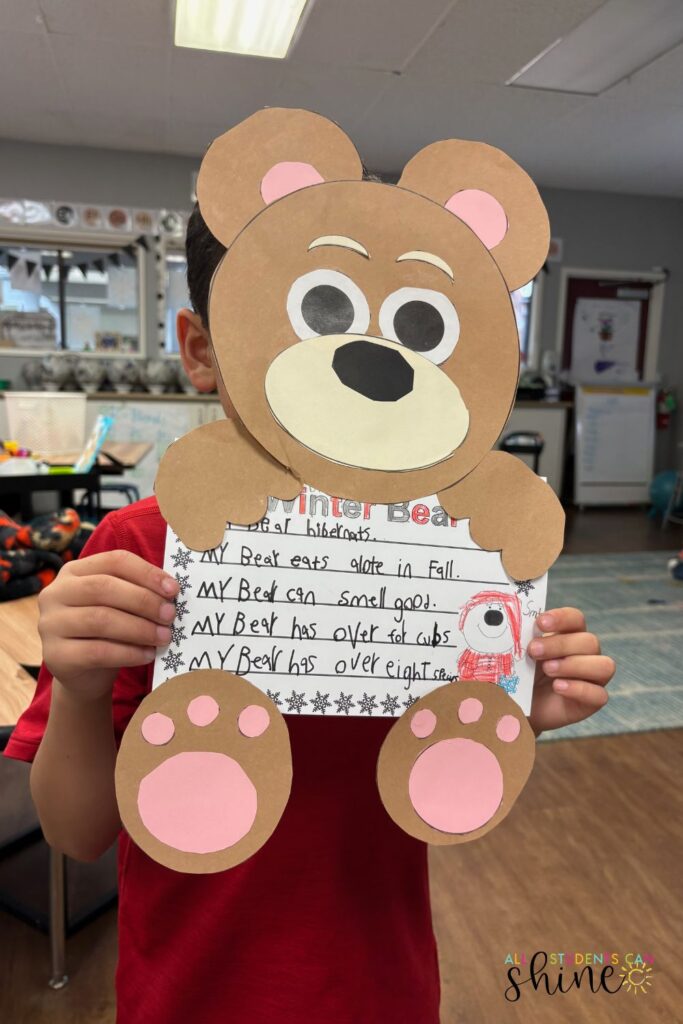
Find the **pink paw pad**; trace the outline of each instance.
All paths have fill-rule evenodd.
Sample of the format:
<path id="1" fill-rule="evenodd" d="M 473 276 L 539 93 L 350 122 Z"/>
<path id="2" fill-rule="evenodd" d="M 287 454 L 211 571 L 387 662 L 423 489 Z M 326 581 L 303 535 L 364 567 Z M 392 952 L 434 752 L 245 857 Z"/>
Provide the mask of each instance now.
<path id="1" fill-rule="evenodd" d="M 188 704 L 187 713 L 190 722 L 196 726 L 201 727 L 207 726 L 215 720 L 219 712 L 219 706 L 217 702 L 213 697 L 206 695 L 201 695 L 196 697 Z"/>
<path id="2" fill-rule="evenodd" d="M 257 812 L 257 792 L 251 780 L 235 759 L 219 751 L 189 751 L 178 752 L 166 759 L 141 780 L 137 800 L 140 817 L 147 830 L 159 841 L 179 851 L 187 853 L 212 853 L 229 848 L 245 837 L 253 826 Z M 169 743 L 175 735 L 174 721 L 167 715 L 156 711 L 144 719 L 141 727 L 143 738 L 156 747 Z M 240 733 L 249 739 L 261 736 L 271 723 L 268 709 L 259 705 L 247 705 L 239 714 L 237 722 Z M 186 714 L 193 726 L 204 728 L 216 720 L 220 712 L 219 703 L 210 695 L 200 694 L 187 703 Z"/>
<path id="3" fill-rule="evenodd" d="M 256 818 L 257 796 L 255 787 L 242 768 L 233 758 L 221 753 L 209 751 L 185 751 L 170 757 L 141 780 L 138 793 L 138 810 L 143 824 L 156 839 L 177 850 L 189 853 L 213 853 L 234 845 L 250 831 Z"/>
<path id="4" fill-rule="evenodd" d="M 409 775 L 409 795 L 415 811 L 430 826 L 442 832 L 452 834 L 466 834 L 482 827 L 496 814 L 503 798 L 504 782 L 502 769 L 494 752 L 478 741 L 462 737 L 456 737 L 438 741 L 425 749 L 417 758 Z M 478 723 L 484 712 L 484 705 L 478 698 L 468 697 L 459 702 L 457 712 L 459 721 L 464 725 Z M 513 714 L 502 715 L 496 725 L 496 736 L 501 742 L 512 743 L 519 737 L 521 729 L 520 721 Z M 429 737 L 436 726 L 436 716 L 431 710 L 423 709 L 415 713 L 410 723 L 412 732 L 419 738 Z"/>
<path id="5" fill-rule="evenodd" d="M 255 738 L 262 735 L 267 729 L 270 722 L 270 716 L 267 709 L 259 705 L 249 705 L 242 710 L 238 718 L 238 727 L 241 733 L 246 737 L 251 738 Z"/>
<path id="6" fill-rule="evenodd" d="M 144 739 L 152 745 L 157 746 L 164 745 L 172 739 L 175 733 L 175 727 L 171 718 L 163 713 L 156 712 L 149 715 L 142 721 L 141 730 Z"/>
<path id="7" fill-rule="evenodd" d="M 413 715 L 410 724 L 411 730 L 416 737 L 421 738 L 426 738 L 433 732 L 436 725 L 436 715 L 431 710 L 424 708 Z"/>

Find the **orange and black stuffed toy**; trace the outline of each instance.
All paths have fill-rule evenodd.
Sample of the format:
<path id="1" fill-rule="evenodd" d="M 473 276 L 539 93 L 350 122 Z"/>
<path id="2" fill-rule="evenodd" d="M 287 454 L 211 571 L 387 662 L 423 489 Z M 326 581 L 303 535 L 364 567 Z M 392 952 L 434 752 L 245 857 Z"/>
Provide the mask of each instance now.
<path id="1" fill-rule="evenodd" d="M 19 525 L 5 513 L 0 510 L 0 601 L 6 601 L 38 593 L 53 580 L 64 563 L 78 557 L 94 526 L 82 523 L 78 514 L 74 509 L 68 508 L 58 512 L 39 516 L 26 525 Z"/>

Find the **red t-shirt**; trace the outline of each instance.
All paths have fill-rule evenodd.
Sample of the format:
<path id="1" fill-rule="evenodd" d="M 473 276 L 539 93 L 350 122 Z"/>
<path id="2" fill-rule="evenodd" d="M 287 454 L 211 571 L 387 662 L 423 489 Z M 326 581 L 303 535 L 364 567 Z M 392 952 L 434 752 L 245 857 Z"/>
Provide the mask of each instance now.
<path id="1" fill-rule="evenodd" d="M 391 821 L 381 803 L 375 783 L 376 758 L 392 719 L 329 718 L 288 715 L 294 770 L 291 798 L 276 831 L 263 847 L 246 862 L 226 872 L 203 875 L 181 874 L 155 863 L 122 831 L 119 844 L 119 960 L 116 980 L 119 1024 L 410 1024 L 439 1024 L 439 984 L 436 946 L 432 930 L 425 845 L 407 836 Z M 84 556 L 121 547 L 161 566 L 166 527 L 153 498 L 108 515 L 85 547 Z M 20 720 L 5 751 L 9 757 L 32 761 L 45 729 L 52 678 L 43 667 L 33 703 Z M 119 738 L 151 683 L 151 666 L 120 671 L 113 692 L 114 727 Z"/>

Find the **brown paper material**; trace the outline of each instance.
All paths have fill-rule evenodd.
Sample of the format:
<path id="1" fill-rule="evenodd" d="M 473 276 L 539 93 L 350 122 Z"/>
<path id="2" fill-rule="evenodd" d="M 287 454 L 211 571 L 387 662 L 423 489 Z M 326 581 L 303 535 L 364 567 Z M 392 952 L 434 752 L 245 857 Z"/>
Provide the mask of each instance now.
<path id="1" fill-rule="evenodd" d="M 499 686 L 489 683 L 460 681 L 441 686 L 417 702 L 397 721 L 388 734 L 380 751 L 377 768 L 377 783 L 382 801 L 387 811 L 397 825 L 416 838 L 435 845 L 447 845 L 475 840 L 489 831 L 506 817 L 530 775 L 535 755 L 535 736 L 520 708 Z M 495 813 L 480 827 L 464 833 L 449 833 L 435 828 L 425 822 L 415 810 L 409 794 L 410 777 L 419 755 L 441 741 L 448 741 L 459 737 L 482 745 L 493 753 L 502 771 L 503 783 L 502 799 Z M 444 787 L 456 802 L 467 797 L 476 806 L 478 800 L 476 775 L 468 779 L 455 772 L 450 776 L 434 778 L 435 788 Z M 411 728 L 413 717 L 424 709 L 433 712 L 436 722 L 432 732 L 424 738 L 415 735 Z M 458 711 L 461 702 L 469 698 L 482 702 L 483 711 L 478 721 L 467 723 L 460 722 Z M 519 736 L 512 742 L 504 742 L 495 735 L 498 724 L 504 716 L 513 716 L 519 723 Z"/>
<path id="2" fill-rule="evenodd" d="M 295 497 L 300 492 L 301 484 L 244 432 L 236 422 L 229 420 L 218 420 L 195 429 L 168 447 L 160 463 L 155 482 L 155 491 L 162 514 L 185 545 L 195 550 L 205 550 L 221 543 L 227 521 L 242 525 L 248 525 L 261 519 L 265 513 L 269 495 L 287 499 Z"/>
<path id="3" fill-rule="evenodd" d="M 272 167 L 283 162 L 310 163 L 324 180 L 349 180 L 362 178 L 362 163 L 353 143 L 337 125 L 322 116 L 305 110 L 276 108 L 267 108 L 257 112 L 215 140 L 203 159 L 197 181 L 196 191 L 202 215 L 214 235 L 226 246 L 230 246 L 236 236 L 253 217 L 265 208 L 261 190 L 261 182 Z"/>
<path id="4" fill-rule="evenodd" d="M 271 109 L 257 113 L 215 141 L 203 161 L 197 187 L 200 209 L 210 229 L 228 248 L 212 279 L 208 321 L 219 377 L 240 420 L 207 424 L 172 445 L 162 460 L 155 485 L 162 513 L 186 546 L 201 551 L 220 544 L 226 521 L 248 526 L 264 516 L 269 496 L 292 500 L 304 483 L 341 498 L 382 503 L 407 501 L 437 492 L 450 515 L 471 520 L 472 538 L 484 548 L 501 551 L 506 572 L 519 579 L 534 578 L 547 569 L 561 549 L 563 514 L 555 495 L 515 458 L 491 452 L 512 408 L 519 371 L 519 341 L 509 290 L 529 280 L 545 259 L 549 235 L 547 216 L 532 181 L 509 157 L 486 145 L 452 140 L 427 147 L 409 162 L 398 186 L 362 181 L 362 165 L 353 145 L 337 125 L 308 111 Z M 257 849 L 252 840 L 212 859 L 187 858 L 152 841 L 140 822 L 135 799 L 141 777 L 167 754 L 140 739 L 141 707 L 124 738 L 116 773 L 123 817 L 133 836 L 152 856 L 183 871 L 219 870 Z M 416 748 L 406 722 L 397 723 L 380 757 L 380 787 L 396 820 L 429 841 L 452 842 L 422 822 L 416 832 L 405 783 Z M 259 845 L 276 824 L 289 788 L 283 738 L 270 765 L 253 762 L 268 823 L 257 830 Z M 168 747 L 193 751 L 199 741 L 182 717 L 184 700 L 206 684 L 194 674 L 163 685 L 143 705 L 145 715 L 158 704 L 184 724 Z M 480 191 L 507 233 L 489 249 L 466 222 L 443 205 L 462 190 Z M 505 802 L 486 830 L 503 817 L 531 768 L 527 725 L 521 739 L 500 754 L 506 778 Z M 449 686 L 424 699 L 448 717 Z M 488 715 L 470 733 L 494 745 Z M 513 704 L 498 687 L 487 687 L 486 703 Z M 255 741 L 230 738 L 230 750 L 256 750 Z"/>
<path id="5" fill-rule="evenodd" d="M 387 502 L 413 499 L 443 489 L 469 473 L 493 446 L 508 417 L 514 399 L 519 367 L 519 339 L 509 294 L 494 260 L 469 228 L 446 210 L 410 191 L 372 182 L 334 182 L 293 193 L 253 220 L 236 239 L 214 276 L 209 305 L 210 329 L 216 357 L 232 402 L 249 433 L 276 458 L 283 458 L 297 478 L 328 493 L 356 500 Z M 334 352 L 327 349 L 327 370 L 312 358 L 306 374 L 303 353 L 316 347 L 298 339 L 287 313 L 288 294 L 299 277 L 317 268 L 329 268 L 349 278 L 363 292 L 372 314 L 365 337 L 383 341 L 379 321 L 384 302 L 402 287 L 439 291 L 455 306 L 459 322 L 459 335 L 452 354 L 438 366 L 424 358 L 425 369 L 404 404 L 374 403 L 360 423 L 358 393 L 348 389 L 346 412 L 339 398 L 339 380 L 332 365 Z M 273 374 L 285 351 L 302 346 L 296 378 L 288 382 L 291 400 L 322 420 L 329 431 L 356 433 L 355 467 L 325 458 L 283 428 L 272 412 L 263 382 Z M 434 460 L 431 415 L 439 391 L 430 385 L 442 375 L 456 386 L 470 418 L 466 436 L 449 457 Z M 383 472 L 367 468 L 367 455 L 380 433 L 394 449 L 416 448 L 416 460 L 428 468 Z M 364 245 L 370 257 L 336 246 L 309 247 L 311 239 L 340 232 Z M 417 260 L 396 261 L 400 255 L 416 250 L 434 253 L 454 269 L 454 281 L 439 268 Z"/>
<path id="6" fill-rule="evenodd" d="M 557 558 L 563 546 L 565 515 L 559 500 L 548 484 L 538 477 L 518 457 L 494 450 L 486 456 L 475 470 L 453 487 L 439 493 L 439 500 L 448 513 L 455 518 L 469 518 L 471 538 L 485 550 L 500 551 L 504 569 L 513 579 L 522 580 L 534 579 L 547 571 Z"/>
<path id="7" fill-rule="evenodd" d="M 247 859 L 263 845 L 277 826 L 289 798 L 292 773 L 291 751 L 287 726 L 278 709 L 268 697 L 245 680 L 229 673 L 213 670 L 200 670 L 176 677 L 166 682 L 146 697 L 131 720 L 124 734 L 116 763 L 116 795 L 123 825 L 135 843 L 157 862 L 175 870 L 190 873 L 209 873 L 227 869 Z M 257 792 L 257 812 L 255 822 L 246 836 L 228 848 L 206 853 L 188 853 L 158 840 L 143 824 L 138 804 L 141 784 L 150 773 L 176 755 L 196 751 L 223 754 L 235 760 L 251 781 Z M 238 724 L 239 712 L 252 705 L 265 708 L 271 719 L 263 735 L 252 737 L 243 735 Z M 143 721 L 155 712 L 172 720 L 175 732 L 169 741 L 155 745 L 146 741 L 142 733 Z M 219 705 L 219 714 L 209 725 L 195 725 L 189 720 L 188 707 L 192 699 L 208 695 Z M 217 817 L 224 812 L 230 813 L 230 792 L 227 788 L 218 798 L 224 806 L 210 805 L 207 812 Z M 197 801 L 201 800 L 203 787 L 211 782 L 208 771 L 198 780 Z M 172 790 L 168 795 L 171 818 L 176 814 Z M 178 825 L 183 827 L 179 800 Z"/>
<path id="8" fill-rule="evenodd" d="M 526 172 L 501 150 L 480 142 L 450 139 L 431 144 L 414 156 L 405 167 L 398 186 L 429 196 L 442 206 L 457 192 L 468 189 L 483 190 L 500 202 L 507 216 L 508 230 L 501 242 L 491 250 L 511 292 L 532 279 L 544 263 L 549 248 L 550 232 L 548 217 L 537 188 Z"/>

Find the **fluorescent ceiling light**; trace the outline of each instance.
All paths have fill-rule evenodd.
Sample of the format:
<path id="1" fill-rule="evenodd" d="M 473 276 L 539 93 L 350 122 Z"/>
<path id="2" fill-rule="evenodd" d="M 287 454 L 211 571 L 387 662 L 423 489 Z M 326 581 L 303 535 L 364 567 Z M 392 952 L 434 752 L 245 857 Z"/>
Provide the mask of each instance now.
<path id="1" fill-rule="evenodd" d="M 273 58 L 285 58 L 302 16 L 307 0 L 176 0 L 175 45 L 185 47 Z"/>
<path id="2" fill-rule="evenodd" d="M 597 95 L 633 74 L 683 42 L 683 3 L 679 0 L 609 0 L 566 36 L 555 41 L 505 83 L 518 87 Z"/>

